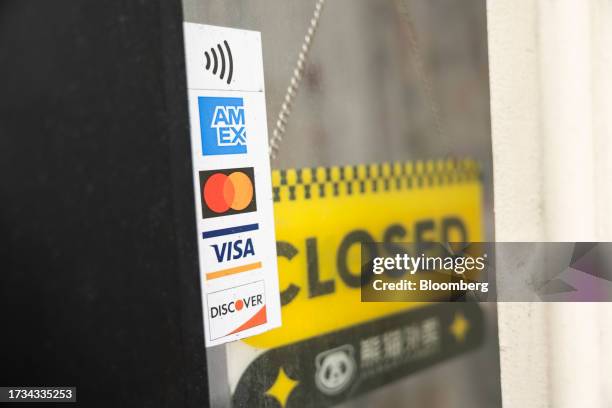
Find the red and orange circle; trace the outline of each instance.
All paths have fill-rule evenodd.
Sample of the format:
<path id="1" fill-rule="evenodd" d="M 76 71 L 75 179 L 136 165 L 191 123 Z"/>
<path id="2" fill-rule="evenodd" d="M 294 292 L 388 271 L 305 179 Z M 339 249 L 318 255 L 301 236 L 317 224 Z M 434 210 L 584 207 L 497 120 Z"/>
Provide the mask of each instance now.
<path id="1" fill-rule="evenodd" d="M 217 173 L 208 178 L 204 186 L 203 193 L 204 200 L 209 209 L 216 213 L 223 213 L 231 209 L 238 211 L 245 209 L 251 202 L 253 198 L 253 185 L 249 177 L 243 172 L 237 171 L 228 175 L 221 173 Z"/>

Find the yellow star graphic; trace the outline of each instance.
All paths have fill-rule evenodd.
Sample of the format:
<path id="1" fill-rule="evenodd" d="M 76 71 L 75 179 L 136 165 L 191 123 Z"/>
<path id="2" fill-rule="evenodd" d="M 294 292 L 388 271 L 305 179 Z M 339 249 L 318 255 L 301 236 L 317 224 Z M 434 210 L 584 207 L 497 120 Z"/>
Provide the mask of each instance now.
<path id="1" fill-rule="evenodd" d="M 461 312 L 456 313 L 453 321 L 450 327 L 449 326 L 450 331 L 453 335 L 457 341 L 462 342 L 464 341 L 467 333 L 469 331 L 470 325 L 469 321 L 467 320 Z"/>
<path id="2" fill-rule="evenodd" d="M 273 385 L 267 390 L 265 394 L 269 395 L 278 400 L 282 407 L 284 408 L 288 398 L 293 390 L 299 382 L 292 379 L 285 373 L 284 368 L 281 368 Z"/>

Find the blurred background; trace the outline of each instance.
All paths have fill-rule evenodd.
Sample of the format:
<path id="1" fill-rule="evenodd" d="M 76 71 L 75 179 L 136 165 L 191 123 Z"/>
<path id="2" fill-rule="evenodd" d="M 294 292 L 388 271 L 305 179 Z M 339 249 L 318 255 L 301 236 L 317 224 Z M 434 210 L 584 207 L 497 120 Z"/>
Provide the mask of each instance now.
<path id="1" fill-rule="evenodd" d="M 1 246 L 0 298 L 6 330 L 1 335 L 0 385 L 76 385 L 83 406 L 206 406 L 211 395 L 221 406 L 229 400 L 227 364 L 241 359 L 227 346 L 204 350 L 198 281 L 182 30 L 183 21 L 257 30 L 262 33 L 269 132 L 272 136 L 315 6 L 316 0 L 180 0 L 109 3 L 86 1 L 39 2 L 0 0 L 0 214 Z M 612 241 L 612 28 L 612 3 L 607 0 L 328 0 L 324 5 L 273 166 L 278 169 L 426 159 L 474 157 L 481 163 L 483 183 L 483 224 L 487 241 Z M 612 309 L 606 304 L 522 304 L 482 305 L 486 320 L 486 340 L 479 349 L 396 380 L 342 406 L 496 407 L 502 399 L 505 407 L 612 407 L 612 378 L 607 374 L 612 363 Z"/>
<path id="2" fill-rule="evenodd" d="M 272 162 L 273 169 L 467 157 L 478 159 L 483 169 L 483 223 L 487 239 L 493 240 L 492 181 L 486 10 L 485 1 L 421 0 L 334 0 L 325 2 L 305 63 L 303 77 L 292 106 L 277 157 Z M 269 134 L 272 134 L 315 8 L 316 1 L 183 0 L 185 21 L 261 31 L 262 36 Z M 351 400 L 342 405 L 348 407 L 413 407 L 492 407 L 501 405 L 496 311 L 494 304 L 483 304 L 488 321 L 485 344 L 477 351 L 395 381 L 363 397 Z M 210 372 L 224 373 L 226 364 L 242 357 L 229 345 L 208 349 Z M 216 378 L 213 382 L 213 401 L 220 406 L 227 404 L 227 390 Z"/>
<path id="3" fill-rule="evenodd" d="M 485 1 L 479 1 L 359 0 L 337 0 L 325 3 L 305 66 L 303 80 L 296 98 L 279 158 L 272 165 L 277 168 L 349 164 L 395 160 L 422 159 L 444 155 L 477 156 L 491 166 L 486 16 Z M 184 0 L 184 21 L 258 30 L 262 33 L 269 131 L 273 130 L 315 7 L 315 1 L 208 1 Z"/>
<path id="4" fill-rule="evenodd" d="M 495 229 L 497 241 L 549 242 L 612 241 L 612 97 L 612 84 L 609 73 L 612 69 L 612 2 L 599 0 L 579 1 L 568 0 L 536 1 L 492 0 L 487 2 L 495 198 Z M 504 406 L 563 407 L 612 407 L 612 378 L 609 374 L 612 357 L 609 346 L 612 339 L 612 309 L 609 303 L 573 303 L 553 304 L 531 303 L 500 303 L 498 307 L 502 384 Z"/>

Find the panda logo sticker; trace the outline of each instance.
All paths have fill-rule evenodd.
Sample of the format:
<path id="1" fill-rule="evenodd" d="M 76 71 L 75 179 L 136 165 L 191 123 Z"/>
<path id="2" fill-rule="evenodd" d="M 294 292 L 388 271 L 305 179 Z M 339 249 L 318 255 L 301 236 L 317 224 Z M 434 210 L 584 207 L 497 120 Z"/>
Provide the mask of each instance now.
<path id="1" fill-rule="evenodd" d="M 354 354 L 354 350 L 353 346 L 347 344 L 321 353 L 316 356 L 315 361 L 316 366 L 315 381 L 317 388 L 323 393 L 331 396 L 339 394 L 347 388 L 352 382 L 355 377 L 357 369 Z"/>

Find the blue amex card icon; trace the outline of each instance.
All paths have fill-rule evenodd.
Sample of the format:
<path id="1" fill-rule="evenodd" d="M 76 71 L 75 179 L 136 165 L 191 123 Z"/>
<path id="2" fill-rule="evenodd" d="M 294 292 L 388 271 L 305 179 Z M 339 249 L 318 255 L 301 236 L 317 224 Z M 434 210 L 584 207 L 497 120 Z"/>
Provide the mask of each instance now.
<path id="1" fill-rule="evenodd" d="M 243 103 L 243 98 L 235 97 L 198 97 L 202 147 L 202 155 L 216 155 L 243 154 L 247 152 L 247 136 L 245 120 L 245 113 Z"/>

